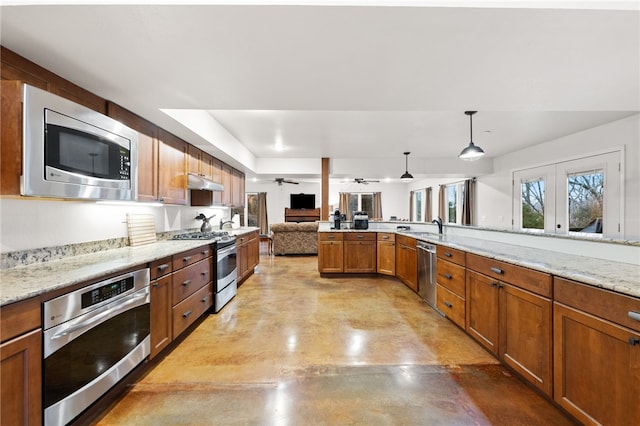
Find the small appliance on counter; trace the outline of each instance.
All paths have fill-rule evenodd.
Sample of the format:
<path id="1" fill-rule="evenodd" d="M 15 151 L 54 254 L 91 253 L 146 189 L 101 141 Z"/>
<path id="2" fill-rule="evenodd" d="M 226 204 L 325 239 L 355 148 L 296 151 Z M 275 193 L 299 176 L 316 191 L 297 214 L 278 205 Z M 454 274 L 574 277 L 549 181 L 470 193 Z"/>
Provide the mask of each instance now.
<path id="1" fill-rule="evenodd" d="M 354 211 L 353 214 L 353 226 L 352 224 L 353 229 L 364 229 L 362 230 L 368 229 L 368 213 L 364 211 Z"/>
<path id="2" fill-rule="evenodd" d="M 341 227 L 341 215 L 339 209 L 336 209 L 334 213 L 330 215 L 331 217 L 331 222 L 334 230 L 335 229 L 340 229 Z"/>

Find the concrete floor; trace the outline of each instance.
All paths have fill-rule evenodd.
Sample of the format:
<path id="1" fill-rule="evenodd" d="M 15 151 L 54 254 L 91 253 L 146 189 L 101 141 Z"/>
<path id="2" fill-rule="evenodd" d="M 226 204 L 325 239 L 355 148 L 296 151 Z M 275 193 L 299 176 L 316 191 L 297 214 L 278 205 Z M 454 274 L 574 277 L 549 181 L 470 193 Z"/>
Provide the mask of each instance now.
<path id="1" fill-rule="evenodd" d="M 210 315 L 177 347 L 106 412 L 96 425 L 334 425 L 341 424 L 384 425 L 567 425 L 573 423 L 551 404 L 514 376 L 462 331 L 422 302 L 416 294 L 394 279 L 378 277 L 321 278 L 317 271 L 317 256 L 261 256 L 261 263 L 255 274 L 242 285 L 235 299 L 217 315 Z"/>

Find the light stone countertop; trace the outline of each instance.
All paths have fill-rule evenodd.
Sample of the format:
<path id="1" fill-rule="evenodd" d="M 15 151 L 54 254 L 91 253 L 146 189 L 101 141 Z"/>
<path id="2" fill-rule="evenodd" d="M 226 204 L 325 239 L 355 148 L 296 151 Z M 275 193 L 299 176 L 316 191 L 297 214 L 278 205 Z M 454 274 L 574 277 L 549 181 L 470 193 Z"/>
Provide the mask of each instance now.
<path id="1" fill-rule="evenodd" d="M 57 260 L 0 270 L 0 306 L 41 295 L 48 292 L 87 281 L 92 280 L 136 266 L 146 266 L 147 263 L 182 252 L 212 244 L 212 240 L 163 240 L 150 244 L 133 247 L 124 247 L 75 256 L 71 256 Z M 258 229 L 247 228 L 230 230 L 234 235 L 241 235 Z"/>
<path id="2" fill-rule="evenodd" d="M 616 262 L 590 257 L 560 253 L 553 251 L 459 236 L 450 236 L 426 233 L 422 236 L 418 236 L 409 232 L 386 230 L 341 230 L 329 229 L 318 232 L 387 232 L 407 236 L 435 244 L 443 245 L 513 264 L 548 273 L 560 277 L 573 280 L 597 287 L 614 291 L 618 293 L 640 298 L 640 266 L 628 263 Z"/>

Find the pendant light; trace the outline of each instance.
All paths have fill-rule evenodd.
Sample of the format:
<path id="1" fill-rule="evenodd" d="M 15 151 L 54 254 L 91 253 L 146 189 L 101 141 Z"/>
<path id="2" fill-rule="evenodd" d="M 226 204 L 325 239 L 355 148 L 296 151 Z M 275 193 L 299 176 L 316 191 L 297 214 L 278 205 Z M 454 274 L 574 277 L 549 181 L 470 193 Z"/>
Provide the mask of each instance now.
<path id="1" fill-rule="evenodd" d="M 401 181 L 404 182 L 409 182 L 413 180 L 413 176 L 408 172 L 408 155 L 411 153 L 409 152 L 404 152 L 404 154 L 406 158 L 405 165 L 406 163 L 405 172 L 400 178 Z"/>
<path id="2" fill-rule="evenodd" d="M 473 134 L 472 129 L 472 116 L 478 111 L 465 111 L 465 114 L 469 116 L 470 122 L 470 141 L 468 146 L 461 151 L 458 158 L 468 161 L 474 161 L 485 155 L 484 151 L 479 147 L 474 144 L 472 138 Z"/>

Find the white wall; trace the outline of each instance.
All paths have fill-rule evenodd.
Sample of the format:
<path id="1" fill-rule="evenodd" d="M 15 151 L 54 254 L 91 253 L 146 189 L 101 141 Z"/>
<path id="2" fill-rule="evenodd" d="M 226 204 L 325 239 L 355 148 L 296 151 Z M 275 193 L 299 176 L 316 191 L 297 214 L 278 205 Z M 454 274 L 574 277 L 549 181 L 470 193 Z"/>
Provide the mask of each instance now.
<path id="1" fill-rule="evenodd" d="M 4 253 L 8 252 L 96 241 L 115 238 L 127 238 L 126 213 L 139 213 L 152 214 L 155 218 L 156 232 L 164 232 L 199 228 L 202 222 L 194 218 L 199 213 L 203 213 L 208 217 L 216 213 L 215 218 L 211 220 L 212 225 L 218 224 L 221 217 L 230 218 L 230 208 L 210 208 L 179 206 L 166 206 L 156 207 L 132 205 L 106 205 L 93 202 L 32 199 L 27 197 L 21 198 L 0 198 L 0 252 Z"/>
<path id="2" fill-rule="evenodd" d="M 382 192 L 382 207 L 384 220 L 388 220 L 391 215 L 400 218 L 409 218 L 408 197 L 408 190 L 406 184 L 378 183 L 372 183 L 368 185 L 364 185 L 353 183 L 344 184 L 336 182 L 330 182 L 329 189 L 329 201 L 330 209 L 338 208 L 339 192 Z M 253 182 L 246 180 L 246 192 L 267 192 L 267 201 L 268 219 L 270 224 L 284 222 L 284 209 L 290 207 L 290 193 L 297 193 L 316 194 L 316 207 L 321 209 L 321 183 L 309 183 L 301 182 L 297 185 L 289 184 L 278 185 L 272 182 Z"/>
<path id="3" fill-rule="evenodd" d="M 493 159 L 493 173 L 477 177 L 477 226 L 484 227 L 511 229 L 513 216 L 512 199 L 512 172 L 516 170 L 564 161 L 601 153 L 615 149 L 623 149 L 625 158 L 624 171 L 624 240 L 640 240 L 640 114 L 550 141 Z M 432 186 L 434 217 L 437 213 L 438 199 L 438 185 L 460 181 L 460 177 L 449 179 L 425 179 L 410 184 L 411 190 Z"/>

